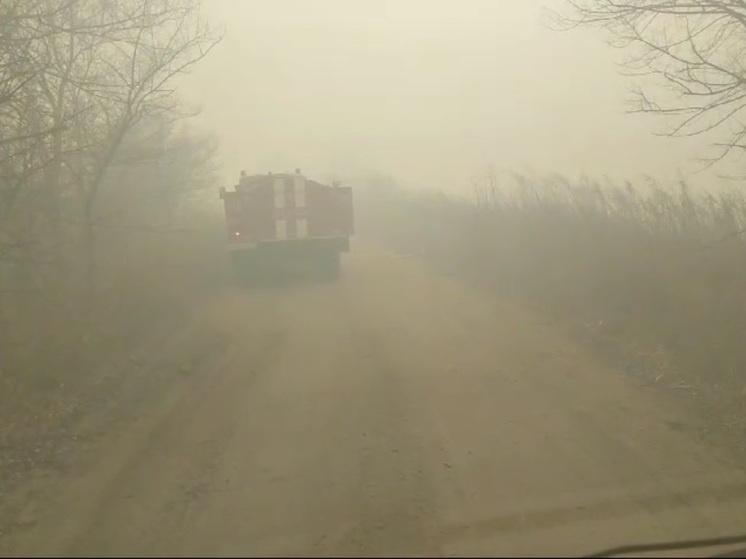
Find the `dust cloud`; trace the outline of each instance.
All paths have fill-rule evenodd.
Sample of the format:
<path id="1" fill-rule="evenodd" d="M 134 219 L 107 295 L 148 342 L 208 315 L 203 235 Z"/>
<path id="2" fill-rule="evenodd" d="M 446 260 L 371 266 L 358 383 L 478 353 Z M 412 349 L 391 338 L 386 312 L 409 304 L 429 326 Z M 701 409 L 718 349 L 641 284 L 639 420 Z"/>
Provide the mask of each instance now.
<path id="1" fill-rule="evenodd" d="M 0 0 L 0 556 L 447 556 L 582 555 L 619 544 L 720 536 L 742 530 L 746 509 L 746 424 L 743 413 L 746 361 L 746 195 L 719 178 L 726 166 L 695 174 L 709 137 L 660 137 L 669 122 L 627 112 L 631 80 L 618 71 L 628 51 L 614 50 L 597 27 L 560 32 L 550 26 L 550 10 L 568 7 L 562 0 Z M 746 84 L 736 56 L 733 87 L 719 84 L 726 98 Z"/>

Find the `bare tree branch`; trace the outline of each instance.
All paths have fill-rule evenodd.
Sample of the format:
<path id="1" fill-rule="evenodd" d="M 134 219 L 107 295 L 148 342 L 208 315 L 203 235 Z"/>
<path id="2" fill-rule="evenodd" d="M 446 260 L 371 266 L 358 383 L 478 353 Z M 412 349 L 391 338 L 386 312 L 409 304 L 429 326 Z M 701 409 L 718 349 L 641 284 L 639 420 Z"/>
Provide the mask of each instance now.
<path id="1" fill-rule="evenodd" d="M 565 13 L 553 13 L 553 22 L 559 30 L 568 30 L 583 26 L 596 26 L 606 31 L 612 45 L 634 54 L 625 64 L 628 69 L 639 71 L 636 75 L 657 76 L 658 84 L 665 87 L 652 95 L 652 87 L 645 92 L 639 89 L 634 93 L 635 104 L 631 112 L 650 113 L 681 118 L 666 133 L 672 136 L 692 136 L 713 133 L 724 135 L 726 139 L 713 142 L 716 154 L 707 158 L 710 166 L 731 154 L 742 137 L 743 128 L 737 121 L 746 104 L 746 0 L 567 0 L 569 10 Z"/>
<path id="2" fill-rule="evenodd" d="M 98 235 L 104 228 L 121 236 L 130 231 L 162 228 L 162 224 L 137 218 L 133 211 L 115 216 L 108 206 L 142 209 L 143 204 L 129 204 L 128 195 L 144 196 L 148 187 L 155 199 L 162 194 L 164 204 L 175 204 L 194 189 L 199 179 L 186 173 L 192 166 L 206 163 L 211 154 L 202 152 L 198 141 L 187 146 L 191 154 L 169 168 L 172 177 L 163 182 L 163 168 L 177 153 L 173 138 L 166 134 L 139 152 L 133 149 L 133 137 L 142 142 L 142 129 L 152 122 L 167 123 L 186 117 L 175 91 L 174 79 L 202 60 L 221 39 L 200 18 L 198 0 L 0 0 L 0 261 L 0 290 L 6 291 L 5 279 L 14 277 L 10 292 L 32 281 L 48 290 L 55 284 L 58 294 L 47 293 L 51 299 L 62 301 L 75 285 L 81 285 L 79 270 L 85 270 L 89 294 L 95 294 Z M 121 177 L 138 169 L 142 174 L 136 191 L 119 188 L 127 180 Z"/>

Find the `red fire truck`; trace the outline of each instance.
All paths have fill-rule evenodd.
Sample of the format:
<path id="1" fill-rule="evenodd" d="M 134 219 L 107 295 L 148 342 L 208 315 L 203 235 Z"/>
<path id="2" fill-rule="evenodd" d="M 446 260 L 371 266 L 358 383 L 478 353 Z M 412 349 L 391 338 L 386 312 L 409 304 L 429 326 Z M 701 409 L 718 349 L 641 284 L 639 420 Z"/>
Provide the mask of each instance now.
<path id="1" fill-rule="evenodd" d="M 233 192 L 220 188 L 220 195 L 224 202 L 227 225 L 228 243 L 232 263 L 238 279 L 245 282 L 279 279 L 298 272 L 311 272 L 333 280 L 339 276 L 341 253 L 350 251 L 350 238 L 354 233 L 352 189 L 335 183 L 332 187 L 308 179 L 297 170 L 294 174 L 286 173 L 249 176 L 242 172 L 240 180 Z"/>

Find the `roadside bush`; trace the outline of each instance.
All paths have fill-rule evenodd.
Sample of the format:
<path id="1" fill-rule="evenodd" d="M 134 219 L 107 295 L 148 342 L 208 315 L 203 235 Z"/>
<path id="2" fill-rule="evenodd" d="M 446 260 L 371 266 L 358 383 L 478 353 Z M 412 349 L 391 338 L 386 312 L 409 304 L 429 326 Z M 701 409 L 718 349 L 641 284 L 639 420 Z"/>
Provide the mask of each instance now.
<path id="1" fill-rule="evenodd" d="M 745 386 L 746 346 L 743 342 L 746 326 L 746 243 L 741 233 L 746 226 L 746 199 L 739 193 L 693 194 L 685 183 L 672 190 L 653 183 L 637 187 L 585 180 L 574 184 L 560 177 L 533 179 L 518 177 L 500 183 L 493 175 L 477 186 L 474 198 L 467 201 L 436 194 L 412 194 L 401 191 L 368 206 L 377 239 L 403 250 L 419 246 L 419 255 L 442 270 L 460 273 L 488 288 L 533 302 L 564 323 L 590 327 L 596 336 L 605 337 L 656 360 L 661 372 L 671 367 L 706 385 L 724 387 L 739 398 Z M 375 189 L 365 195 L 375 199 Z"/>
<path id="2" fill-rule="evenodd" d="M 194 209 L 172 223 L 172 229 L 161 231 L 130 231 L 122 241 L 106 247 L 114 256 L 102 260 L 100 270 L 100 287 L 94 296 L 87 295 L 83 300 L 68 297 L 62 304 L 41 298 L 38 291 L 31 291 L 27 299 L 19 301 L 17 292 L 7 303 L 16 303 L 20 312 L 6 329 L 0 362 L 0 439 L 5 429 L 44 430 L 46 425 L 55 425 L 100 391 L 110 370 L 122 367 L 122 363 L 135 367 L 136 361 L 130 362 L 142 346 L 162 328 L 183 323 L 203 298 L 211 296 L 220 287 L 225 271 L 221 214 Z M 134 248 L 128 256 L 124 244 L 131 244 Z"/>

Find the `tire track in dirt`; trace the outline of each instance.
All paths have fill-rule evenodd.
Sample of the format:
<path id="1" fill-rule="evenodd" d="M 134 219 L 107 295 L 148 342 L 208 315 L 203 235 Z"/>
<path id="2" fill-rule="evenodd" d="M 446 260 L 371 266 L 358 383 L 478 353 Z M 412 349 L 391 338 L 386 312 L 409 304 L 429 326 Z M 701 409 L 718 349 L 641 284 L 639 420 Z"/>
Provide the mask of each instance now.
<path id="1" fill-rule="evenodd" d="M 333 555 L 395 556 L 399 555 L 418 556 L 439 554 L 432 530 L 434 523 L 434 488 L 429 477 L 429 463 L 413 418 L 417 416 L 416 397 L 401 380 L 407 375 L 390 351 L 379 329 L 381 325 L 377 320 L 360 320 L 368 317 L 351 299 L 346 307 L 353 345 L 350 349 L 361 369 L 359 394 L 364 395 L 349 423 L 363 429 L 363 441 L 360 450 L 357 495 L 349 500 L 360 504 L 355 511 L 355 524 L 333 548 Z"/>
<path id="2" fill-rule="evenodd" d="M 118 543 L 134 553 L 157 537 L 163 526 L 146 519 L 144 527 L 137 517 L 146 517 L 147 501 L 156 502 L 148 512 L 158 515 L 156 495 L 170 507 L 158 522 L 176 520 L 174 513 L 192 500 L 200 487 L 209 482 L 209 471 L 221 450 L 220 443 L 234 411 L 230 404 L 230 397 L 240 397 L 241 391 L 235 391 L 230 364 L 236 358 L 255 365 L 246 373 L 249 378 L 261 371 L 282 346 L 282 332 L 271 330 L 259 333 L 249 344 L 238 345 L 229 341 L 215 345 L 209 355 L 203 354 L 198 367 L 166 394 L 150 412 L 122 425 L 100 442 L 103 454 L 93 470 L 67 480 L 62 494 L 48 496 L 49 512 L 34 527 L 11 542 L 16 554 L 98 555 Z M 208 409 L 216 398 L 229 404 L 218 408 L 219 415 Z M 125 542 L 119 541 L 110 528 L 129 534 Z M 163 487 L 149 485 L 153 479 L 168 480 Z M 263 306 L 251 301 L 243 306 L 255 311 Z M 201 344 L 197 337 L 188 345 L 192 348 Z M 216 317 L 207 315 L 199 318 L 210 321 Z M 182 343 L 189 340 L 189 335 L 182 334 Z M 229 336 L 231 331 L 224 326 L 223 331 Z M 215 312 L 223 312 L 220 307 Z"/>
<path id="3" fill-rule="evenodd" d="M 60 507 L 13 552 L 36 554 L 198 556 L 316 556 L 572 554 L 641 539 L 687 536 L 740 525 L 746 507 L 738 498 L 744 474 L 727 467 L 689 436 L 666 427 L 679 416 L 616 371 L 602 367 L 556 330 L 539 326 L 535 315 L 510 304 L 501 305 L 455 281 L 434 277 L 412 263 L 373 254 L 354 262 L 340 283 L 228 295 L 201 317 L 210 327 L 225 333 L 225 343 L 146 417 L 119 438 L 110 436 L 98 467 L 68 481 Z"/>

